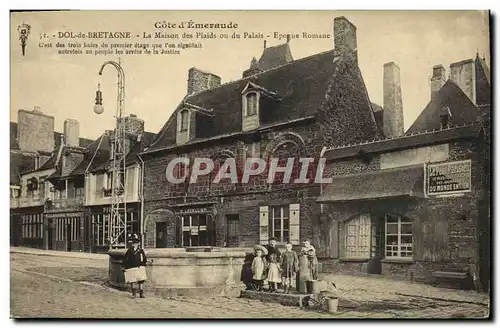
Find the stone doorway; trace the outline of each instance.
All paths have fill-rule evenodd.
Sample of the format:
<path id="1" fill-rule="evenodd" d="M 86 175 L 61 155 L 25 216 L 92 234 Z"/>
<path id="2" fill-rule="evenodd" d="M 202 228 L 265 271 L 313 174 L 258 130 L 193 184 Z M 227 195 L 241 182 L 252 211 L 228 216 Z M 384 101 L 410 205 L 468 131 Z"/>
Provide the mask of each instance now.
<path id="1" fill-rule="evenodd" d="M 144 248 L 159 248 L 176 247 L 177 243 L 176 238 L 176 221 L 175 214 L 171 211 L 167 209 L 157 209 L 148 214 L 145 220 L 144 227 Z"/>

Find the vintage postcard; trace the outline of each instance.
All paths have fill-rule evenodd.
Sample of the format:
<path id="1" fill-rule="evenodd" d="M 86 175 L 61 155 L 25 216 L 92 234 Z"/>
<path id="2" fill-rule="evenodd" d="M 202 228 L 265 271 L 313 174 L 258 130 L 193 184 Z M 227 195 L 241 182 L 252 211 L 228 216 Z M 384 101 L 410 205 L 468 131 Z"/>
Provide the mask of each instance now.
<path id="1" fill-rule="evenodd" d="M 10 108 L 10 296 L 11 318 L 133 318 L 137 319 L 210 318 L 325 319 L 490 318 L 491 86 L 490 11 L 11 11 L 10 18 L 11 103 Z"/>

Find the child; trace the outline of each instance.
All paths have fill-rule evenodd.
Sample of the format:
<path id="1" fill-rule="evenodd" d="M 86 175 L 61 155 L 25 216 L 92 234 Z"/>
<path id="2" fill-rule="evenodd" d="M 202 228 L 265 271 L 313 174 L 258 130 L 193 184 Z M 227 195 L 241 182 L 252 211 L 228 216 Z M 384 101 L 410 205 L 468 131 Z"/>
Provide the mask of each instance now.
<path id="1" fill-rule="evenodd" d="M 281 259 L 280 263 L 282 271 L 281 275 L 283 279 L 284 293 L 290 293 L 291 282 L 295 277 L 296 274 L 299 270 L 299 262 L 297 254 L 292 249 L 292 244 L 288 242 L 285 246 L 285 252 L 281 254 Z"/>
<path id="2" fill-rule="evenodd" d="M 259 248 L 255 249 L 255 258 L 254 258 L 252 263 L 253 283 L 255 287 L 256 290 L 261 291 L 263 286 L 263 283 L 265 279 L 266 278 L 264 274 L 266 267 L 266 262 L 264 257 L 263 256 L 263 251 Z"/>
<path id="3" fill-rule="evenodd" d="M 269 256 L 269 266 L 268 277 L 267 277 L 269 284 L 269 292 L 276 292 L 277 290 L 277 284 L 282 282 L 281 281 L 280 270 L 279 258 L 278 258 L 276 253 L 274 253 Z"/>
<path id="4" fill-rule="evenodd" d="M 252 266 L 253 260 L 255 256 L 253 253 L 247 253 L 245 257 L 243 267 L 242 265 L 241 280 L 245 285 L 246 286 L 246 290 L 251 290 L 252 288 L 253 276 L 252 270 Z"/>
<path id="5" fill-rule="evenodd" d="M 123 263 L 126 278 L 126 282 L 131 284 L 132 295 L 135 299 L 136 294 L 136 290 L 134 284 L 137 283 L 139 290 L 140 298 L 145 298 L 144 293 L 143 286 L 146 279 L 147 279 L 145 270 L 146 260 L 146 256 L 144 250 L 140 246 L 140 242 L 137 234 L 134 234 L 129 237 L 132 244 L 132 246 L 126 251 L 125 256 Z"/>
<path id="6" fill-rule="evenodd" d="M 301 251 L 301 253 L 307 255 L 309 264 L 310 277 L 314 280 L 318 280 L 317 270 L 318 260 L 316 256 L 316 252 L 314 246 L 311 245 L 309 240 L 307 239 L 303 241 L 304 246 Z"/>

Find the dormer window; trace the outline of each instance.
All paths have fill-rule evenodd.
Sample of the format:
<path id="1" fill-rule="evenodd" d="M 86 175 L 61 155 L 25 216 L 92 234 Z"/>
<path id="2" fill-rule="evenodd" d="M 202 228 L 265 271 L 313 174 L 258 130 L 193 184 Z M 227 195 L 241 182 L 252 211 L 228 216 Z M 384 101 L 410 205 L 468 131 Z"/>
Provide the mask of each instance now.
<path id="1" fill-rule="evenodd" d="M 445 129 L 451 126 L 451 116 L 452 118 L 451 112 L 449 107 L 443 107 L 441 111 L 440 119 L 441 129 Z"/>
<path id="2" fill-rule="evenodd" d="M 257 114 L 258 98 L 258 94 L 255 92 L 251 92 L 247 94 L 246 94 L 245 98 L 246 102 L 246 111 L 245 116 L 250 116 L 255 115 Z"/>
<path id="3" fill-rule="evenodd" d="M 179 131 L 182 132 L 187 131 L 189 126 L 189 111 L 185 109 L 180 112 L 180 126 Z"/>
<path id="4" fill-rule="evenodd" d="M 259 105 L 262 94 L 262 90 L 256 85 L 250 82 L 249 82 L 242 92 L 242 131 L 250 131 L 255 129 L 259 127 L 260 123 L 259 114 L 260 110 Z"/>
<path id="5" fill-rule="evenodd" d="M 189 109 L 185 108 L 179 111 L 177 115 L 177 127 L 176 142 L 178 145 L 183 144 L 189 141 L 190 132 L 191 128 L 190 126 L 191 120 L 190 121 L 191 112 Z"/>

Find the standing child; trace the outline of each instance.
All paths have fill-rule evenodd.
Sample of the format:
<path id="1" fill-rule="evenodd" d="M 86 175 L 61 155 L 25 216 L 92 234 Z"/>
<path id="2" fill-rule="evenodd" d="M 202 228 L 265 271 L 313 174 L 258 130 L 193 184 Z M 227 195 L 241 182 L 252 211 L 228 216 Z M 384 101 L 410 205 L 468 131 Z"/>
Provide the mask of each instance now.
<path id="1" fill-rule="evenodd" d="M 266 262 L 264 256 L 263 258 L 263 253 L 262 249 L 256 248 L 255 251 L 255 258 L 254 258 L 252 263 L 253 283 L 254 285 L 256 290 L 261 291 L 263 286 L 264 281 L 266 277 L 265 276 Z"/>
<path id="2" fill-rule="evenodd" d="M 144 292 L 143 287 L 144 283 L 147 278 L 145 269 L 146 261 L 146 256 L 144 250 L 140 246 L 140 241 L 136 233 L 128 237 L 133 246 L 126 251 L 125 256 L 123 263 L 124 270 L 125 272 L 126 282 L 131 284 L 132 298 L 136 296 L 135 282 L 138 286 L 140 298 L 144 298 Z"/>
<path id="3" fill-rule="evenodd" d="M 282 271 L 281 276 L 282 274 L 284 289 L 284 293 L 290 293 L 291 283 L 299 269 L 299 262 L 297 254 L 292 249 L 292 244 L 288 242 L 285 246 L 285 251 L 281 255 L 281 260 L 280 262 Z"/>
<path id="4" fill-rule="evenodd" d="M 241 280 L 245 285 L 246 286 L 246 290 L 250 290 L 252 289 L 253 277 L 252 266 L 253 260 L 255 256 L 253 253 L 247 253 L 245 257 L 243 267 L 242 265 Z"/>
<path id="5" fill-rule="evenodd" d="M 318 280 L 317 268 L 318 264 L 318 260 L 316 256 L 316 252 L 314 246 L 311 245 L 310 240 L 307 239 L 303 241 L 304 247 L 302 248 L 301 253 L 307 255 L 309 264 L 310 277 L 314 280 Z"/>
<path id="6" fill-rule="evenodd" d="M 281 281 L 280 270 L 280 266 L 279 259 L 276 253 L 274 253 L 269 256 L 269 266 L 268 277 L 267 277 L 269 284 L 269 291 L 272 292 L 276 292 L 277 290 L 277 284 L 282 282 Z"/>

